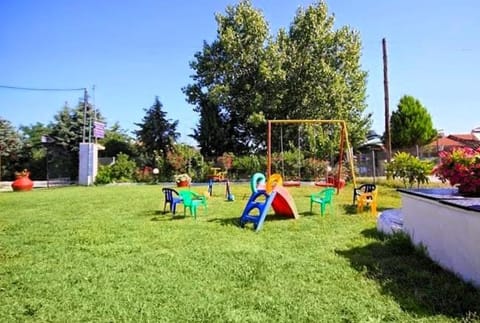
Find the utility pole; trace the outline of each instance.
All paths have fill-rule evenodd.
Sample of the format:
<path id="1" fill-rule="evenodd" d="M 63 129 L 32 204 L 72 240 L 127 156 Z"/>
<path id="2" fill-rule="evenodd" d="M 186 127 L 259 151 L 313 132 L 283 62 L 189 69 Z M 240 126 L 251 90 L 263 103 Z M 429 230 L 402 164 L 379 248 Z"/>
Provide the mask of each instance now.
<path id="1" fill-rule="evenodd" d="M 391 139 L 390 124 L 389 101 L 388 78 L 388 71 L 387 52 L 386 39 L 384 38 L 382 39 L 383 57 L 383 62 L 384 84 L 384 93 L 385 115 L 385 141 L 387 148 L 387 162 L 391 162 Z"/>
<path id="2" fill-rule="evenodd" d="M 86 141 L 86 117 L 87 113 L 88 97 L 88 93 L 86 88 L 84 88 L 84 104 L 83 121 L 83 127 L 82 142 L 85 143 Z"/>

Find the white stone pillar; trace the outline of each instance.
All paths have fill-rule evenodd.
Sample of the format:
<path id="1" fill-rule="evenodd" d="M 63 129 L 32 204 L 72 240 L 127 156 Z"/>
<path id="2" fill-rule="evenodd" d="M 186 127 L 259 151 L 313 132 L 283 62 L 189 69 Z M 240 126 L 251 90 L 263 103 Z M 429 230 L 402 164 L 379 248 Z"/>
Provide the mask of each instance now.
<path id="1" fill-rule="evenodd" d="M 79 176 L 78 185 L 86 185 L 88 186 L 93 184 L 95 180 L 97 174 L 98 168 L 98 146 L 93 143 L 80 143 L 79 156 Z"/>

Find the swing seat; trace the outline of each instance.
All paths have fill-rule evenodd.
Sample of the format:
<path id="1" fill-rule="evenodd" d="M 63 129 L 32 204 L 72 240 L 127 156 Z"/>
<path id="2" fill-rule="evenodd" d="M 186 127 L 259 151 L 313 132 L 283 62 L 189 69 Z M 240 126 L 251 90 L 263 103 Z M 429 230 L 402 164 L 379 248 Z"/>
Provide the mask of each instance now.
<path id="1" fill-rule="evenodd" d="M 284 181 L 283 184 L 283 186 L 288 187 L 297 187 L 301 186 L 301 182 L 299 181 Z"/>

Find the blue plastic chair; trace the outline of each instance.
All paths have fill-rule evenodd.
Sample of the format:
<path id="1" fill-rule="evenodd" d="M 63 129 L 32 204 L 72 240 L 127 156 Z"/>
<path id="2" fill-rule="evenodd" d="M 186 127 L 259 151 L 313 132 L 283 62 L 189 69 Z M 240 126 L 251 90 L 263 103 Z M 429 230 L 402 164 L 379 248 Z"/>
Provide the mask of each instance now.
<path id="1" fill-rule="evenodd" d="M 326 188 L 321 191 L 317 193 L 311 194 L 310 199 L 310 213 L 312 213 L 314 203 L 320 204 L 321 214 L 323 217 L 326 209 L 326 206 L 329 205 L 332 212 L 333 214 L 332 206 L 333 196 L 335 192 L 335 188 Z"/>
<path id="2" fill-rule="evenodd" d="M 166 208 L 168 203 L 169 205 L 169 209 L 172 214 L 175 214 L 176 210 L 176 205 L 180 203 L 182 203 L 182 199 L 179 195 L 179 194 L 175 189 L 169 188 L 162 188 L 162 192 L 164 193 L 164 200 L 165 198 L 164 204 L 164 208 L 163 212 L 166 213 Z"/>
<path id="3" fill-rule="evenodd" d="M 205 196 L 203 195 L 198 194 L 192 191 L 187 190 L 183 190 L 179 192 L 181 197 L 182 197 L 184 208 L 184 217 L 186 214 L 187 207 L 190 211 L 190 215 L 194 218 L 196 219 L 197 212 L 197 208 L 200 204 L 204 206 L 206 211 L 207 211 L 207 201 Z"/>

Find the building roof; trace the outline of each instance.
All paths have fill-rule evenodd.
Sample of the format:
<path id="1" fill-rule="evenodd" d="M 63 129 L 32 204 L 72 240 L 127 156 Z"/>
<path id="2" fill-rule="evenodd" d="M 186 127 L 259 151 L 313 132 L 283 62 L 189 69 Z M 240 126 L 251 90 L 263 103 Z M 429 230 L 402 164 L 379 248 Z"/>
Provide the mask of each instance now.
<path id="1" fill-rule="evenodd" d="M 469 147 L 475 149 L 479 149 L 480 147 L 480 140 L 472 133 L 468 134 L 452 134 L 447 137 L 451 139 L 457 141 L 463 145 L 464 146 Z"/>
<path id="2" fill-rule="evenodd" d="M 452 134 L 447 137 L 458 139 L 461 140 L 469 140 L 478 141 L 478 139 L 471 133 L 467 134 Z"/>
<path id="3" fill-rule="evenodd" d="M 478 138 L 472 134 L 452 134 L 450 135 L 441 137 L 432 141 L 431 143 L 426 146 L 431 147 L 429 148 L 437 147 L 441 150 L 450 150 L 454 148 L 463 147 L 469 147 L 475 149 L 480 148 L 480 140 L 476 139 Z"/>

